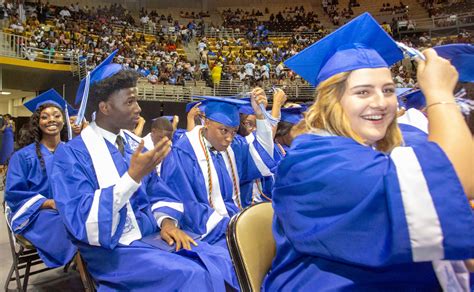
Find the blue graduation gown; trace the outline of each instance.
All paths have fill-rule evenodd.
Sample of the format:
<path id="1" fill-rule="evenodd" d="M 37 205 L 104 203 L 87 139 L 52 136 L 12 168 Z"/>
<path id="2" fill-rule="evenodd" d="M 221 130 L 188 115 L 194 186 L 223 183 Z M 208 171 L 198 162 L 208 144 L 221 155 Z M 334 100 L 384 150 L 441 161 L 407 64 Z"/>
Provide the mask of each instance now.
<path id="1" fill-rule="evenodd" d="M 198 139 L 199 132 L 202 127 L 197 126 L 180 139 L 173 147 L 170 153 L 163 163 L 161 176 L 171 188 L 181 195 L 181 200 L 184 204 L 184 214 L 183 227 L 197 234 L 203 235 L 203 240 L 212 244 L 218 243 L 225 247 L 225 232 L 229 218 L 240 210 L 236 204 L 232 174 L 230 168 L 225 166 L 226 153 L 210 153 L 217 176 L 218 184 L 213 180 L 213 191 L 217 189 L 225 205 L 224 210 L 219 211 L 210 206 L 207 180 L 208 174 L 202 172 L 202 164 L 207 169 L 206 159 L 199 158 L 193 147 L 197 147 L 198 151 L 202 151 Z M 276 166 L 274 159 L 269 155 L 256 138 L 250 144 L 246 138 L 237 135 L 229 148 L 235 157 L 236 171 L 236 179 L 241 181 L 257 179 L 265 175 L 270 176 L 272 171 Z"/>
<path id="2" fill-rule="evenodd" d="M 173 144 L 175 143 L 181 138 L 185 135 L 186 131 L 186 129 L 183 129 L 179 128 L 175 130 L 173 134 L 172 140 Z"/>
<path id="3" fill-rule="evenodd" d="M 405 146 L 410 146 L 422 143 L 426 143 L 428 140 L 428 134 L 414 126 L 406 124 L 399 124 L 399 128 L 400 128 Z"/>
<path id="4" fill-rule="evenodd" d="M 20 234 L 30 241 L 37 249 L 40 256 L 44 262 L 49 267 L 58 267 L 66 264 L 72 259 L 76 252 L 76 248 L 68 238 L 66 230 L 57 210 L 49 209 L 40 209 L 42 204 L 48 199 L 53 199 L 49 178 L 53 161 L 53 155 L 44 145 L 40 144 L 40 150 L 45 163 L 45 170 L 41 166 L 40 161 L 36 153 L 36 147 L 34 143 L 25 147 L 14 153 L 10 160 L 6 180 L 5 201 L 11 212 L 9 216 L 9 222 L 15 234 Z M 58 148 L 62 147 L 61 143 Z"/>
<path id="5" fill-rule="evenodd" d="M 271 201 L 272 190 L 274 183 L 274 176 L 268 176 L 249 181 L 241 181 L 240 186 L 242 207 L 244 208 L 259 202 L 267 201 Z M 274 160 L 277 165 L 284 155 L 276 143 L 274 149 Z M 258 194 L 255 193 L 258 192 Z"/>
<path id="6" fill-rule="evenodd" d="M 396 147 L 389 156 L 357 143 L 352 139 L 334 136 L 329 137 L 307 134 L 296 138 L 290 151 L 278 167 L 273 195 L 273 204 L 275 212 L 273 231 L 277 247 L 277 253 L 264 285 L 265 291 L 333 291 L 338 290 L 385 291 L 398 290 L 437 291 L 440 287 L 431 262 L 444 259 L 457 260 L 474 257 L 473 216 L 461 185 L 449 160 L 437 144 L 428 142 L 410 147 Z"/>
<path id="7" fill-rule="evenodd" d="M 413 108 L 409 108 L 402 116 L 397 119 L 398 124 L 402 134 L 404 142 L 404 146 L 411 146 L 416 144 L 423 143 L 427 142 L 428 138 L 428 121 L 425 115 L 421 112 Z"/>
<path id="8" fill-rule="evenodd" d="M 112 214 L 113 194 L 115 185 L 100 189 L 90 155 L 80 135 L 56 152 L 53 170 L 53 188 L 59 211 L 65 223 L 87 264 L 90 272 L 99 285 L 99 290 L 168 291 L 218 291 L 224 289 L 224 279 L 232 286 L 236 285 L 235 276 L 230 268 L 230 259 L 226 250 L 212 247 L 203 242 L 191 251 L 180 250 L 177 254 L 161 250 L 136 239 L 129 246 L 119 243 L 120 237 L 129 226 L 125 207 L 120 210 L 120 220 L 114 231 Z M 154 215 L 158 213 L 170 216 L 180 221 L 182 214 L 178 209 L 169 207 L 181 203 L 173 193 L 153 171 L 142 180 L 141 185 L 129 199 L 142 237 L 160 231 Z M 133 152 L 129 145 L 125 144 L 125 157 L 123 157 L 114 145 L 106 141 L 106 145 L 120 177 L 128 170 L 130 158 Z M 86 224 L 87 217 L 93 208 L 94 195 L 96 191 L 100 192 L 98 204 L 98 231 L 99 242 L 94 245 L 90 244 Z M 162 205 L 155 209 L 156 204 Z"/>
<path id="9" fill-rule="evenodd" d="M 14 135 L 13 131 L 12 126 L 6 126 L 4 130 L 3 137 L 1 141 L 0 156 L 0 165 L 6 165 L 8 162 L 8 160 L 14 151 Z"/>

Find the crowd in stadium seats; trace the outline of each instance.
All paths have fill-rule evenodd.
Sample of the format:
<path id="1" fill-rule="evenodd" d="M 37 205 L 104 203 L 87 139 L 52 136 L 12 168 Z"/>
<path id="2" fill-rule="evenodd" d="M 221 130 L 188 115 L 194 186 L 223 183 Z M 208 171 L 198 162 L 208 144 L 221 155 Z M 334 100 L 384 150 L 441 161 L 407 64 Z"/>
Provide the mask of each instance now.
<path id="1" fill-rule="evenodd" d="M 87 59 L 88 68 L 93 68 L 111 51 L 119 48 L 118 61 L 131 68 L 135 68 L 152 82 L 161 82 L 165 84 L 183 84 L 183 80 L 194 78 L 192 64 L 188 62 L 182 52 L 177 51 L 183 40 L 190 41 L 196 33 L 194 32 L 198 27 L 192 19 L 187 26 L 181 27 L 191 32 L 183 35 L 180 25 L 169 16 L 159 15 L 154 11 L 148 13 L 142 10 L 141 19 L 149 17 L 148 25 L 152 23 L 159 24 L 162 28 L 156 35 L 145 34 L 133 29 L 139 26 L 129 12 L 119 5 L 113 4 L 108 7 L 88 7 L 80 8 L 78 3 L 65 7 L 58 7 L 46 4 L 38 4 L 27 9 L 31 11 L 22 23 L 13 5 L 10 10 L 9 27 L 13 33 L 26 36 L 28 40 L 23 46 L 28 59 L 35 60 L 39 55 L 54 62 L 61 61 L 69 61 L 73 58 Z M 164 18 L 171 25 L 163 25 L 158 23 Z M 168 29 L 171 27 L 176 28 L 175 30 Z"/>
<path id="2" fill-rule="evenodd" d="M 324 28 L 318 18 L 318 15 L 311 11 L 305 11 L 305 7 L 301 6 L 300 7 L 288 8 L 288 7 L 281 11 L 270 13 L 269 9 L 265 7 L 264 12 L 254 9 L 250 11 L 241 9 L 232 10 L 232 9 L 223 10 L 222 15 L 224 19 L 222 26 L 226 28 L 231 28 L 238 32 L 249 33 L 253 33 L 263 26 L 267 31 L 263 30 L 262 33 L 268 35 L 268 30 L 273 31 L 282 31 L 286 32 L 291 31 L 309 31 L 311 32 L 320 30 Z"/>
<path id="3" fill-rule="evenodd" d="M 430 17 L 434 17 L 449 16 L 453 14 L 463 13 L 467 12 L 472 11 L 472 4 L 469 4 L 469 1 L 463 0 L 450 0 L 452 1 L 442 0 L 437 1 L 435 0 L 420 0 L 420 4 L 427 9 Z"/>
<path id="4" fill-rule="evenodd" d="M 14 3 L 4 3 L 2 11 L 9 16 L 9 30 L 16 34 L 26 36 L 29 41 L 23 45 L 26 57 L 32 61 L 40 56 L 54 62 L 66 62 L 75 59 L 87 60 L 88 68 L 93 68 L 110 52 L 119 48 L 116 61 L 137 70 L 152 84 L 184 85 L 185 81 L 203 80 L 211 87 L 223 80 L 237 80 L 253 86 L 270 79 L 280 82 L 292 82 L 299 80 L 295 74 L 284 68 L 282 61 L 295 54 L 327 33 L 314 12 L 306 10 L 304 6 L 298 6 L 272 11 L 267 8 L 248 10 L 240 9 L 223 9 L 222 14 L 224 21 L 220 28 L 211 23 L 209 27 L 211 32 L 224 28 L 231 29 L 236 33 L 241 33 L 242 37 L 203 37 L 205 25 L 203 19 L 209 16 L 209 12 L 179 12 L 180 21 L 171 15 L 160 14 L 155 10 L 140 10 L 137 21 L 128 10 L 117 4 L 101 7 L 81 7 L 78 3 L 63 7 L 41 3 L 26 7 L 26 16 L 23 22 Z M 323 0 L 322 5 L 323 9 L 330 17 L 334 25 L 342 25 L 353 17 L 352 8 L 360 5 L 357 1 L 352 0 L 341 10 L 338 0 Z M 410 44 L 421 47 L 427 47 L 438 44 L 473 40 L 469 33 L 462 33 L 455 39 L 439 38 L 431 41 L 425 34 L 402 40 Z M 195 62 L 188 61 L 182 48 L 194 39 L 197 43 L 200 60 Z M 380 11 L 394 13 L 405 11 L 406 5 L 401 1 L 397 5 L 383 3 Z M 410 85 L 412 78 L 406 69 L 395 73 L 400 85 Z M 296 32 L 293 36 L 281 37 L 270 37 L 269 34 L 279 30 Z M 465 1 L 451 2 L 447 12 L 465 5 Z M 394 24 L 383 23 L 384 29 L 391 34 Z M 429 9 L 434 5 L 432 0 L 424 0 L 423 5 Z M 408 29 L 416 27 L 414 21 L 407 19 Z M 143 33 L 143 29 L 156 33 L 150 34 Z"/>
<path id="5" fill-rule="evenodd" d="M 297 33 L 291 37 L 271 38 L 260 39 L 258 35 L 248 36 L 245 38 L 203 38 L 198 45 L 201 58 L 200 70 L 202 71 L 204 80 L 208 80 L 210 84 L 214 83 L 218 83 L 222 80 L 237 80 L 242 81 L 250 85 L 254 85 L 269 79 L 286 80 L 294 80 L 295 76 L 289 71 L 284 70 L 283 61 L 298 52 L 324 35 L 306 35 Z M 215 66 L 209 69 L 208 63 Z"/>
<path id="6" fill-rule="evenodd" d="M 352 7 L 356 7 L 356 5 L 360 5 L 356 2 L 349 2 L 348 6 L 347 8 L 343 8 L 343 10 L 340 10 L 338 0 L 323 0 L 322 2 L 322 6 L 324 11 L 329 17 L 330 18 L 333 25 L 338 26 L 347 22 L 354 16 L 354 11 L 353 13 Z"/>

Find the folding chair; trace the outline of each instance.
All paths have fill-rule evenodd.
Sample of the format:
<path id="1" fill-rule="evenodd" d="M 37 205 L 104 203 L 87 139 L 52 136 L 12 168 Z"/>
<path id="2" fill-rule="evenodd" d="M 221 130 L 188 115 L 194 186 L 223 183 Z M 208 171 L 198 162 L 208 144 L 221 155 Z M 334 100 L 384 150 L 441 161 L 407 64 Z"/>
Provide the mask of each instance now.
<path id="1" fill-rule="evenodd" d="M 93 292 L 97 291 L 97 286 L 89 272 L 88 272 L 86 263 L 83 260 L 79 252 L 76 253 L 75 259 L 78 271 L 79 271 L 82 283 L 83 283 L 84 289 L 87 292 Z"/>
<path id="2" fill-rule="evenodd" d="M 262 282 L 269 270 L 276 252 L 276 247 L 272 232 L 273 209 L 270 202 L 265 202 L 248 207 L 232 218 L 228 226 L 226 235 L 227 243 L 241 289 L 243 291 L 260 291 Z"/>
<path id="3" fill-rule="evenodd" d="M 13 262 L 5 282 L 5 291 L 8 291 L 9 283 L 16 280 L 17 287 L 17 291 L 27 291 L 27 287 L 29 278 L 32 275 L 44 272 L 52 269 L 47 267 L 35 271 L 31 271 L 31 267 L 39 264 L 43 264 L 43 262 L 39 256 L 36 249 L 27 239 L 20 235 L 15 235 L 12 230 L 9 221 L 8 215 L 10 211 L 8 206 L 4 203 L 5 217 L 8 229 L 9 242 L 10 244 Z M 21 278 L 23 278 L 23 285 L 21 282 Z"/>
<path id="4" fill-rule="evenodd" d="M 20 235 L 15 235 L 12 231 L 8 218 L 9 208 L 4 204 L 5 211 L 5 215 L 8 229 L 10 245 L 12 254 L 13 261 L 12 266 L 8 274 L 7 280 L 5 283 L 5 291 L 8 291 L 9 282 L 16 281 L 18 291 L 27 291 L 29 276 L 53 269 L 46 267 L 35 271 L 31 271 L 31 267 L 43 263 L 35 247 L 27 239 Z M 78 251 L 74 259 L 76 263 L 84 288 L 86 292 L 93 292 L 97 291 L 95 283 L 87 270 L 86 266 Z M 72 262 L 72 261 L 64 266 L 64 272 L 68 272 L 67 271 Z M 23 277 L 23 284 L 19 281 Z M 21 271 L 24 269 L 25 271 L 22 275 Z"/>

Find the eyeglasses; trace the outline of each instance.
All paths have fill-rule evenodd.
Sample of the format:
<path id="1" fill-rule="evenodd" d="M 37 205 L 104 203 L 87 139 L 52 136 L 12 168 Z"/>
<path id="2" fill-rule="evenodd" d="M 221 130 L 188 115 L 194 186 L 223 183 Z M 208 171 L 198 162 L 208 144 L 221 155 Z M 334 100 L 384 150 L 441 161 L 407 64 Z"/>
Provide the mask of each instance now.
<path id="1" fill-rule="evenodd" d="M 246 121 L 242 123 L 243 126 L 248 129 L 254 129 L 256 128 L 256 124 L 252 122 Z"/>

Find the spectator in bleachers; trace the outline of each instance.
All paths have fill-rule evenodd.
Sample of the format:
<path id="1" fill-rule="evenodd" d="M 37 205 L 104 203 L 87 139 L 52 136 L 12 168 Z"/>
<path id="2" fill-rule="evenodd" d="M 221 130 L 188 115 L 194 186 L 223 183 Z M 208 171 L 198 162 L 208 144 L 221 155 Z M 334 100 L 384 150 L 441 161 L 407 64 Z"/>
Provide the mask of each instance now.
<path id="1" fill-rule="evenodd" d="M 223 68 L 222 67 L 222 63 L 219 62 L 212 68 L 211 73 L 211 77 L 214 85 L 218 85 L 219 84 L 222 77 L 222 72 Z"/>

